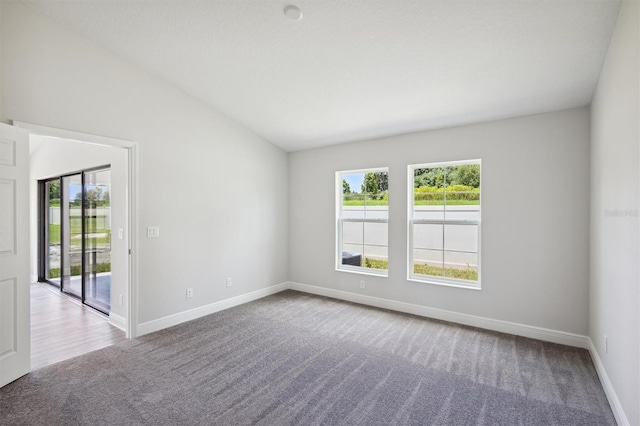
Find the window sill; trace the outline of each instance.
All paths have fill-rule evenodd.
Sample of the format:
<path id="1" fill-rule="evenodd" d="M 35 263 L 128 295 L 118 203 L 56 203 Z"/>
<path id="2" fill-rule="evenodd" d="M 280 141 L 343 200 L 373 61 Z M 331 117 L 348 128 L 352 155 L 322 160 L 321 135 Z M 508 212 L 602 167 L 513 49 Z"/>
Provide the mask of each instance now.
<path id="1" fill-rule="evenodd" d="M 388 278 L 388 270 L 378 270 L 369 268 L 355 267 L 351 268 L 342 266 L 343 267 L 336 267 L 336 271 L 340 272 L 344 272 L 357 274 L 364 275 L 381 277 Z"/>
<path id="2" fill-rule="evenodd" d="M 443 286 L 474 290 L 478 291 L 482 289 L 480 281 L 472 283 L 467 283 L 463 281 L 451 279 L 452 280 L 440 280 L 435 277 L 421 276 L 410 275 L 407 279 L 409 281 L 422 283 Z"/>

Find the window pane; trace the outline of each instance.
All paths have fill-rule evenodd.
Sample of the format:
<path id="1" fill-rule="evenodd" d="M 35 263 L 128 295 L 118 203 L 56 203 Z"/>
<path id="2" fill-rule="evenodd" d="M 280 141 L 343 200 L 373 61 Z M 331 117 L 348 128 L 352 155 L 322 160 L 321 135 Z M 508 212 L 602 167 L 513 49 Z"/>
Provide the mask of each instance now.
<path id="1" fill-rule="evenodd" d="M 388 221 L 388 206 L 368 206 L 366 212 L 365 217 L 370 219 L 374 218 L 375 219 L 387 219 Z"/>
<path id="2" fill-rule="evenodd" d="M 462 205 L 449 205 L 445 207 L 446 211 L 446 220 L 465 220 L 480 221 L 480 211 L 479 206 L 469 205 L 468 206 Z"/>
<path id="3" fill-rule="evenodd" d="M 364 255 L 362 267 L 377 269 L 388 270 L 388 249 L 386 246 L 382 246 L 364 245 Z"/>
<path id="4" fill-rule="evenodd" d="M 444 225 L 434 224 L 415 224 L 413 227 L 413 243 L 415 248 L 420 249 L 443 249 L 443 231 Z"/>
<path id="5" fill-rule="evenodd" d="M 364 243 L 368 245 L 375 245 L 382 246 L 386 247 L 388 238 L 388 223 L 364 223 Z"/>
<path id="6" fill-rule="evenodd" d="M 477 281 L 478 277 L 478 255 L 476 254 L 453 252 L 444 252 L 445 270 L 445 276 L 452 278 Z"/>
<path id="7" fill-rule="evenodd" d="M 342 227 L 343 231 L 342 236 L 342 240 L 344 244 L 354 244 L 362 246 L 364 241 L 364 228 L 362 222 L 344 222 Z"/>
<path id="8" fill-rule="evenodd" d="M 445 250 L 462 251 L 478 253 L 478 225 L 444 225 L 444 240 L 445 242 L 444 246 Z"/>
<path id="9" fill-rule="evenodd" d="M 414 259 L 413 272 L 416 274 L 438 276 L 444 276 L 443 265 L 443 253 L 441 250 L 413 249 Z"/>
<path id="10" fill-rule="evenodd" d="M 414 189 L 427 187 L 432 188 L 443 188 L 444 184 L 444 168 L 440 167 L 428 167 L 426 168 L 418 168 L 414 169 Z M 431 193 L 432 197 L 424 197 L 425 200 L 437 200 L 438 198 L 443 199 L 437 196 L 437 191 L 431 190 L 414 191 L 417 193 Z"/>
<path id="11" fill-rule="evenodd" d="M 445 209 L 444 206 L 432 206 L 416 205 L 414 208 L 414 219 L 439 220 L 444 220 L 445 217 L 444 214 Z"/>

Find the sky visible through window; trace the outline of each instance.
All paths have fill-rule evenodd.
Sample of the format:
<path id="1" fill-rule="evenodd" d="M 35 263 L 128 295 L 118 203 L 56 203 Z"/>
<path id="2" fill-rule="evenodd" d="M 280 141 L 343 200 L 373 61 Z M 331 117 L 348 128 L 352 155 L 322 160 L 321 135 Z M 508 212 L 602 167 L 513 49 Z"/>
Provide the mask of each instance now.
<path id="1" fill-rule="evenodd" d="M 344 174 L 342 179 L 346 180 L 349 185 L 351 192 L 356 193 L 360 193 L 362 185 L 364 181 L 365 173 L 354 173 L 352 174 Z"/>
<path id="2" fill-rule="evenodd" d="M 69 200 L 75 200 L 78 195 L 79 194 L 80 194 L 82 190 L 82 186 L 78 184 L 70 184 L 68 190 L 69 188 Z"/>

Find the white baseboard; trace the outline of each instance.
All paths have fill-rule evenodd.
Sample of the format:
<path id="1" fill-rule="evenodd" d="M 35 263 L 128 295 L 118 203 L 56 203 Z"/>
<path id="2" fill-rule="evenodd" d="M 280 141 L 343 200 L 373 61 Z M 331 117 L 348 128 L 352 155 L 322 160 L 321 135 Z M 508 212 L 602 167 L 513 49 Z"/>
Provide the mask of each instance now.
<path id="1" fill-rule="evenodd" d="M 138 324 L 137 329 L 137 336 L 140 336 L 167 328 L 217 312 L 262 298 L 288 289 L 288 283 L 285 282 L 245 294 L 237 296 L 210 304 L 154 320 Z"/>
<path id="2" fill-rule="evenodd" d="M 516 335 L 585 349 L 589 349 L 589 340 L 587 336 L 516 323 L 477 316 L 391 300 L 331 289 L 292 282 L 288 282 L 288 288 L 295 290 L 362 304 L 441 320 Z"/>
<path id="3" fill-rule="evenodd" d="M 624 411 L 611 382 L 606 371 L 603 363 L 590 337 L 588 338 L 589 346 L 589 350 L 598 375 L 618 425 L 623 426 L 630 425 L 629 421 Z"/>
<path id="4" fill-rule="evenodd" d="M 115 314 L 111 312 L 109 315 L 109 323 L 114 326 L 126 332 L 126 327 L 127 325 L 126 318 L 122 316 Z"/>
<path id="5" fill-rule="evenodd" d="M 494 331 L 506 333 L 586 349 L 590 351 L 597 372 L 615 417 L 619 425 L 630 425 L 602 362 L 590 337 L 582 335 L 466 314 L 397 301 L 337 290 L 293 282 L 285 282 L 276 285 L 193 309 L 147 322 L 139 324 L 137 328 L 138 336 L 150 333 L 265 297 L 289 289 L 319 295 L 352 302 L 466 325 Z M 110 323 L 119 328 L 126 330 L 126 319 L 118 315 L 111 314 Z"/>

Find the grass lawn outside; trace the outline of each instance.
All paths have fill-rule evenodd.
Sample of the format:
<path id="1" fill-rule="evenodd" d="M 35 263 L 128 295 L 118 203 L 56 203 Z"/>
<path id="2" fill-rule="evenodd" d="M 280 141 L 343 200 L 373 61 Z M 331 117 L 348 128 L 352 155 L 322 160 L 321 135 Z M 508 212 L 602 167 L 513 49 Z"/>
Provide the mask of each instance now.
<path id="1" fill-rule="evenodd" d="M 442 200 L 414 200 L 414 206 L 443 206 L 446 204 Z M 456 206 L 465 205 L 480 205 L 480 200 L 447 200 L 446 205 L 458 205 Z"/>
<path id="2" fill-rule="evenodd" d="M 92 243 L 97 246 L 109 244 L 111 240 L 111 229 L 95 228 L 96 219 L 91 219 L 92 223 L 89 224 L 91 228 L 90 234 L 97 234 L 101 235 L 90 239 L 96 241 Z M 49 241 L 51 245 L 60 244 L 61 230 L 61 225 L 49 224 Z M 81 218 L 71 218 L 71 224 L 70 233 L 72 236 L 81 234 Z"/>
<path id="3" fill-rule="evenodd" d="M 445 206 L 444 202 L 441 200 L 414 200 L 414 206 Z M 453 205 L 480 205 L 480 200 L 447 200 L 446 205 L 450 206 Z M 343 206 L 365 206 L 364 200 L 343 200 Z M 388 200 L 367 200 L 366 206 L 388 206 Z"/>
<path id="4" fill-rule="evenodd" d="M 388 206 L 388 200 L 367 200 L 366 202 L 366 206 Z M 343 206 L 365 206 L 365 202 L 362 200 L 343 200 Z"/>
<path id="5" fill-rule="evenodd" d="M 463 269 L 447 267 L 444 268 L 430 265 L 415 264 L 414 267 L 414 273 L 422 275 L 443 277 L 477 281 L 478 277 L 477 271 L 470 268 Z M 363 258 L 361 265 L 363 267 L 388 270 L 388 261 L 377 259 Z"/>
<path id="6" fill-rule="evenodd" d="M 96 266 L 96 273 L 111 272 L 111 263 L 99 263 L 94 266 Z M 72 265 L 71 267 L 70 276 L 77 276 L 81 275 L 81 265 Z M 60 278 L 60 268 L 51 268 L 49 272 L 49 278 L 53 279 L 54 278 Z"/>

